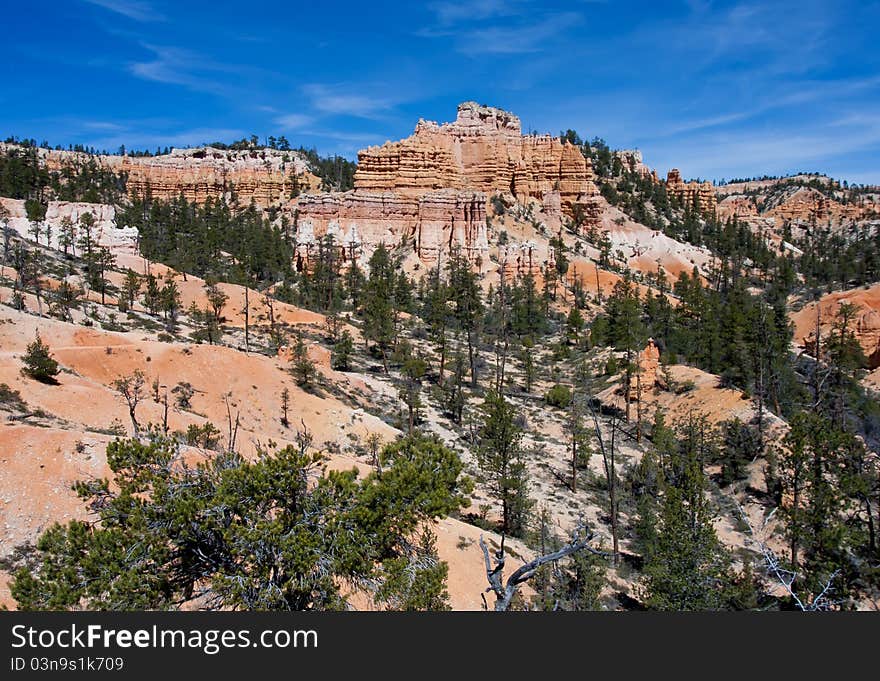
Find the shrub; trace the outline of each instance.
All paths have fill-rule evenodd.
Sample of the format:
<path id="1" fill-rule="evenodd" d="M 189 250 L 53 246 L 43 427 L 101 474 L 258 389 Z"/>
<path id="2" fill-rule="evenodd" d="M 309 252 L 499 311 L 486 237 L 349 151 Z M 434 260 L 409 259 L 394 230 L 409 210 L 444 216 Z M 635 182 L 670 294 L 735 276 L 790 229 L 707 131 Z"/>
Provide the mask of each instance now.
<path id="1" fill-rule="evenodd" d="M 570 405 L 572 398 L 572 394 L 570 389 L 567 385 L 556 384 L 545 394 L 545 400 L 548 405 L 564 409 Z"/>
<path id="2" fill-rule="evenodd" d="M 619 370 L 618 363 L 616 358 L 613 354 L 608 360 L 605 365 L 605 375 L 612 376 L 617 374 Z"/>
<path id="3" fill-rule="evenodd" d="M 192 385 L 187 382 L 180 382 L 172 389 L 172 393 L 176 396 L 176 404 L 179 409 L 191 409 L 191 400 L 194 395 L 195 391 Z"/>
<path id="4" fill-rule="evenodd" d="M 35 339 L 32 343 L 28 345 L 26 353 L 22 359 L 24 366 L 22 370 L 23 374 L 35 380 L 49 384 L 57 384 L 55 377 L 60 371 L 58 364 L 52 357 L 49 351 L 49 347 L 43 342 L 37 331 Z"/>

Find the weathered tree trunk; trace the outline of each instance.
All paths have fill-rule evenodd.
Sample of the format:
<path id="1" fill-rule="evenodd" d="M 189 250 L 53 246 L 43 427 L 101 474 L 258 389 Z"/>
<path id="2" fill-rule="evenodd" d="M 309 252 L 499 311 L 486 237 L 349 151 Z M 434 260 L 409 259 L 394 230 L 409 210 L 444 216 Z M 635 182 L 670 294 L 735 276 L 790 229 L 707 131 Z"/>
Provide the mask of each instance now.
<path id="1" fill-rule="evenodd" d="M 505 538 L 502 534 L 501 547 L 495 554 L 493 568 L 488 548 L 481 534 L 479 544 L 483 552 L 487 579 L 490 586 L 486 591 L 493 591 L 496 598 L 493 610 L 500 612 L 507 611 L 520 585 L 532 577 L 542 565 L 559 560 L 578 551 L 585 550 L 595 555 L 607 555 L 589 546 L 594 535 L 587 532 L 583 538 L 579 538 L 576 534 L 569 543 L 558 551 L 538 557 L 522 566 L 511 574 L 505 584 L 503 580 L 503 571 L 505 564 Z"/>
<path id="2" fill-rule="evenodd" d="M 245 302 L 244 306 L 245 328 L 245 337 L 246 353 L 249 353 L 249 301 L 248 288 L 246 285 L 244 289 Z"/>
<path id="3" fill-rule="evenodd" d="M 470 367 L 471 377 L 471 385 L 472 389 L 477 389 L 477 377 L 475 363 L 475 356 L 473 344 L 473 331 L 469 328 L 467 333 L 468 349 Z"/>

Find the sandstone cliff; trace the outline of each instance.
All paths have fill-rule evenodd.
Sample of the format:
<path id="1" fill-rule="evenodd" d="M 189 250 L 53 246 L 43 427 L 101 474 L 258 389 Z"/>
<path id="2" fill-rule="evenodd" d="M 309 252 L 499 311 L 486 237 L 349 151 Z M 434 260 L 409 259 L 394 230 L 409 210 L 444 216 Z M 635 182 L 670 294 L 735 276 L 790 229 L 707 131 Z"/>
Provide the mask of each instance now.
<path id="1" fill-rule="evenodd" d="M 281 204 L 299 192 L 317 189 L 321 181 L 309 171 L 308 163 L 299 153 L 292 151 L 284 152 L 272 149 L 227 150 L 209 147 L 173 149 L 170 154 L 148 157 L 109 155 L 93 156 L 79 152 L 39 149 L 38 154 L 41 162 L 50 172 L 61 171 L 66 165 L 86 163 L 92 160 L 114 172 L 126 174 L 128 194 L 141 197 L 149 189 L 153 197 L 165 200 L 174 199 L 182 194 L 187 200 L 202 203 L 208 199 L 227 198 L 236 195 L 240 203 L 247 204 L 252 201 L 264 208 Z M 9 145 L 2 144 L 0 152 Z"/>
<path id="2" fill-rule="evenodd" d="M 830 335 L 841 306 L 845 303 L 856 307 L 856 311 L 849 328 L 854 333 L 868 360 L 868 368 L 873 370 L 880 367 L 880 284 L 875 284 L 869 287 L 836 292 L 825 295 L 817 302 L 812 302 L 790 315 L 795 327 L 795 340 L 813 357 L 816 353 L 816 325 L 818 321 L 823 347 Z"/>
<path id="3" fill-rule="evenodd" d="M 486 228 L 486 196 L 480 192 L 449 189 L 426 191 L 419 195 L 396 192 L 365 192 L 359 190 L 341 193 L 308 194 L 297 198 L 295 205 L 298 212 L 297 231 L 297 253 L 299 266 L 306 265 L 320 237 L 332 233 L 337 245 L 341 246 L 345 258 L 367 256 L 380 242 L 393 247 L 404 241 L 410 242 L 422 262 L 435 263 L 441 252 L 457 246 L 474 262 L 484 261 L 488 251 Z"/>
<path id="4" fill-rule="evenodd" d="M 413 135 L 403 140 L 365 149 L 359 153 L 355 187 L 360 190 L 417 193 L 442 188 L 471 189 L 488 193 L 508 192 L 524 203 L 529 197 L 543 201 L 558 192 L 562 210 L 571 215 L 573 205 L 581 198 L 595 193 L 591 165 L 578 148 L 553 136 L 522 136 L 519 117 L 502 110 L 466 102 L 458 106 L 458 116 L 454 122 L 442 124 L 420 120 Z"/>
<path id="5" fill-rule="evenodd" d="M 538 200 L 546 216 L 555 220 L 578 211 L 588 221 L 598 221 L 598 195 L 590 163 L 578 148 L 553 136 L 522 136 L 520 118 L 502 110 L 467 102 L 460 105 L 455 122 L 442 124 L 420 120 L 410 138 L 360 151 L 354 191 L 340 194 L 303 195 L 291 203 L 290 210 L 298 215 L 297 244 L 299 258 L 306 262 L 318 238 L 332 232 L 349 256 L 383 242 L 393 245 L 409 239 L 418 257 L 428 265 L 456 246 L 480 269 L 486 264 L 489 248 L 486 220 L 487 195 L 494 193 L 510 194 L 522 203 Z M 515 255 L 511 252 L 509 262 L 518 262 L 516 270 L 536 268 L 525 263 L 521 244 Z"/>
<path id="6" fill-rule="evenodd" d="M 710 214 L 715 212 L 717 204 L 716 194 L 711 182 L 683 182 L 679 169 L 670 169 L 667 178 L 667 192 L 670 197 L 674 197 L 682 202 L 686 206 L 696 206 L 701 212 Z"/>

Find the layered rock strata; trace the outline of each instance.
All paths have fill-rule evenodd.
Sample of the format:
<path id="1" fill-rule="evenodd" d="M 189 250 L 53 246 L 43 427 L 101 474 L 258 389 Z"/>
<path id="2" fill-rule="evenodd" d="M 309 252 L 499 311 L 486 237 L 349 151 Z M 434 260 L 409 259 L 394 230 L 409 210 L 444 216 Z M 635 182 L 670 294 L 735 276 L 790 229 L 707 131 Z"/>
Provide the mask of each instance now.
<path id="1" fill-rule="evenodd" d="M 853 324 L 851 328 L 868 361 L 868 369 L 873 370 L 880 367 L 880 310 L 856 304 L 857 310 Z M 827 359 L 827 351 L 825 347 L 833 332 L 834 315 L 839 308 L 840 303 L 848 302 L 845 298 L 838 300 L 832 300 L 829 306 L 823 305 L 823 313 L 827 315 L 822 324 L 821 332 L 822 352 L 823 359 Z M 811 330 L 801 341 L 808 355 L 815 357 L 817 349 L 816 336 L 815 330 Z"/>
<path id="2" fill-rule="evenodd" d="M 365 258 L 382 242 L 391 248 L 407 241 L 424 263 L 436 263 L 443 253 L 458 247 L 473 263 L 486 263 L 489 248 L 486 224 L 486 196 L 481 192 L 447 189 L 440 189 L 416 195 L 397 192 L 368 192 L 359 190 L 341 193 L 311 194 L 300 196 L 295 204 L 298 217 L 296 235 L 298 266 L 307 266 L 321 238 L 330 233 L 345 258 Z"/>
<path id="3" fill-rule="evenodd" d="M 576 146 L 549 135 L 522 135 L 519 117 L 502 110 L 467 102 L 459 105 L 456 122 L 441 124 L 420 120 L 413 135 L 403 140 L 359 151 L 355 185 L 358 190 L 418 193 L 441 188 L 470 189 L 488 193 L 501 192 L 513 194 L 521 203 L 533 198 L 542 201 L 552 193 L 558 193 L 561 210 L 571 216 L 573 207 L 581 198 L 596 193 L 591 164 Z"/>
<path id="4" fill-rule="evenodd" d="M 677 199 L 685 206 L 696 206 L 701 213 L 711 214 L 715 212 L 717 200 L 713 185 L 707 181 L 701 183 L 697 182 L 683 182 L 679 169 L 670 169 L 667 178 L 667 194 Z"/>
<path id="5" fill-rule="evenodd" d="M 241 204 L 254 203 L 264 208 L 281 204 L 301 191 L 318 188 L 318 179 L 309 173 L 304 160 L 292 152 L 281 152 L 269 149 L 262 150 L 228 151 L 209 147 L 198 149 L 174 149 L 170 155 L 140 158 L 107 156 L 104 161 L 114 171 L 127 173 L 127 191 L 133 195 L 143 195 L 149 190 L 153 197 L 164 199 L 175 198 L 182 194 L 190 201 L 202 203 L 209 199 L 236 197 Z"/>
<path id="6" fill-rule="evenodd" d="M 298 152 L 269 149 L 228 150 L 211 147 L 173 150 L 169 154 L 150 157 L 134 157 L 122 155 L 102 155 L 94 156 L 79 152 L 44 149 L 37 150 L 40 162 L 51 172 L 61 171 L 65 166 L 77 165 L 94 161 L 113 172 L 127 175 L 126 189 L 131 196 L 142 196 L 149 191 L 154 198 L 165 200 L 174 199 L 183 195 L 187 200 L 202 203 L 209 199 L 236 197 L 241 204 L 248 204 L 252 201 L 262 208 L 280 205 L 300 192 L 317 189 L 321 181 L 309 171 L 308 163 Z M 0 152 L 11 145 L 1 144 Z"/>

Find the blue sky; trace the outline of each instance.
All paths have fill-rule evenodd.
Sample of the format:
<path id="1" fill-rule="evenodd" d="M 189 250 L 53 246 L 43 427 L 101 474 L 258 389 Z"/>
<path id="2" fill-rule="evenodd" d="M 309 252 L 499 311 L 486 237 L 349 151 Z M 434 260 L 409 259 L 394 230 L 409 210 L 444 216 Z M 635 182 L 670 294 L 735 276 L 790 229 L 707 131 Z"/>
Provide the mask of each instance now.
<path id="1" fill-rule="evenodd" d="M 107 149 L 194 145 L 208 141 L 283 134 L 293 143 L 354 157 L 359 148 L 409 135 L 418 119 L 452 120 L 458 102 L 471 99 L 511 110 L 522 118 L 524 131 L 554 132 L 573 127 L 583 136 L 601 136 L 616 148 L 641 148 L 647 163 L 662 172 L 677 165 L 686 177 L 715 179 L 816 169 L 858 183 L 880 183 L 880 48 L 876 37 L 880 1 L 781 0 L 774 2 L 687 0 L 626 1 L 438 0 L 431 2 L 306 2 L 167 0 L 31 0 L 4 3 L 4 57 L 0 62 L 0 136 L 32 137 L 55 144 L 81 143 Z"/>

